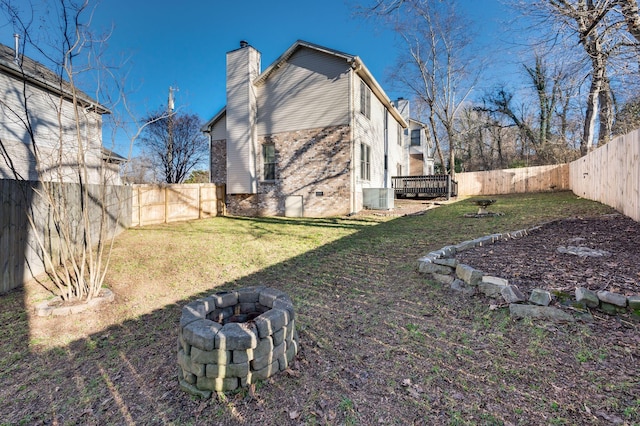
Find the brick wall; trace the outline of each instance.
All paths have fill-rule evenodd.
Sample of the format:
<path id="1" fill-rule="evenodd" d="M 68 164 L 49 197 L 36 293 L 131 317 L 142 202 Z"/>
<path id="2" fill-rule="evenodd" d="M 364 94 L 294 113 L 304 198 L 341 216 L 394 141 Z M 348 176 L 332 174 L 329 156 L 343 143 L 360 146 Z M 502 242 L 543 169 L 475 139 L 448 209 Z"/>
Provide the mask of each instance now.
<path id="1" fill-rule="evenodd" d="M 235 215 L 254 216 L 285 216 L 285 201 L 288 196 L 302 196 L 305 217 L 322 217 L 342 215 L 350 213 L 350 130 L 348 124 L 317 129 L 311 129 L 260 136 L 258 142 L 258 155 L 262 156 L 262 144 L 274 144 L 276 152 L 276 179 L 272 181 L 259 180 L 257 194 L 228 195 L 228 212 Z M 264 175 L 261 158 L 260 157 L 258 171 L 260 178 Z"/>
<path id="2" fill-rule="evenodd" d="M 225 185 L 227 176 L 226 165 L 227 154 L 226 145 L 226 140 L 215 140 L 211 141 L 210 154 L 210 172 L 211 170 L 210 182 L 220 185 Z"/>

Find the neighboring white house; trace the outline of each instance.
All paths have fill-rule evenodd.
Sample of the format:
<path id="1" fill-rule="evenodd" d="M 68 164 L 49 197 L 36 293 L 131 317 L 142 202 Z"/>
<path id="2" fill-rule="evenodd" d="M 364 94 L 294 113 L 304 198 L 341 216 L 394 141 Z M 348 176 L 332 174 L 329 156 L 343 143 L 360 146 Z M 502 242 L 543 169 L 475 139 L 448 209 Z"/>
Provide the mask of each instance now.
<path id="1" fill-rule="evenodd" d="M 261 72 L 260 53 L 246 42 L 241 42 L 240 48 L 227 53 L 227 81 L 226 106 L 205 124 L 202 130 L 209 134 L 211 150 L 211 182 L 226 185 L 228 212 L 235 215 L 294 216 L 324 217 L 355 213 L 363 208 L 365 191 L 369 188 L 391 193 L 391 177 L 409 170 L 409 158 L 404 133 L 409 124 L 389 98 L 359 57 L 303 41 L 297 41 L 266 69 Z"/>
<path id="2" fill-rule="evenodd" d="M 10 47 L 0 44 L 0 179 L 36 180 L 74 182 L 79 182 L 78 159 L 80 142 L 88 174 L 83 178 L 84 183 L 99 184 L 107 181 L 112 184 L 121 184 L 120 176 L 115 172 L 123 158 L 102 148 L 102 116 L 110 111 L 80 91 L 73 91 L 71 85 L 41 64 L 17 52 Z"/>
<path id="3" fill-rule="evenodd" d="M 397 108 L 408 123 L 408 128 L 404 130 L 405 139 L 403 143 L 405 148 L 404 156 L 404 163 L 408 166 L 402 170 L 398 170 L 397 176 L 421 176 L 434 174 L 434 161 L 433 152 L 434 148 L 430 142 L 427 131 L 427 125 L 410 117 L 410 104 L 408 100 L 401 98 L 394 102 Z"/>

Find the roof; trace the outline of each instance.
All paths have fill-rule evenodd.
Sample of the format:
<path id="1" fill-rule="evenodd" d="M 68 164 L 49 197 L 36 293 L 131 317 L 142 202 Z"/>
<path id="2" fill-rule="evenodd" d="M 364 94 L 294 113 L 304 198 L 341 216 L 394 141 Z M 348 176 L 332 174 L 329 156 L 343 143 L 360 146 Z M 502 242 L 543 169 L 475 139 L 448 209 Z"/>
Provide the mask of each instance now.
<path id="1" fill-rule="evenodd" d="M 127 159 L 118 154 L 113 151 L 103 147 L 101 147 L 102 160 L 107 162 L 110 163 L 119 164 L 123 163 L 127 161 Z"/>
<path id="2" fill-rule="evenodd" d="M 343 59 L 348 62 L 356 73 L 371 89 L 376 96 L 387 108 L 398 122 L 407 128 L 407 123 L 393 104 L 380 85 L 359 57 L 339 51 L 301 40 L 298 40 L 289 48 L 254 80 L 254 84 L 259 85 L 263 83 L 268 77 L 294 54 L 298 50 L 302 48 L 307 48 L 338 57 Z"/>
<path id="3" fill-rule="evenodd" d="M 410 123 L 414 123 L 422 127 L 427 127 L 427 124 L 416 119 L 410 118 L 407 121 Z"/>
<path id="4" fill-rule="evenodd" d="M 278 69 L 298 50 L 302 48 L 306 48 L 341 58 L 345 60 L 362 80 L 367 84 L 378 99 L 383 103 L 398 122 L 404 127 L 409 127 L 405 120 L 368 69 L 359 57 L 339 51 L 301 40 L 298 40 L 260 74 L 253 82 L 256 86 L 264 83 L 274 71 Z M 223 117 L 227 107 L 224 107 L 203 126 L 202 130 L 206 132 L 220 119 Z"/>
<path id="5" fill-rule="evenodd" d="M 219 111 L 208 121 L 202 126 L 201 131 L 205 132 L 209 132 L 212 126 L 220 119 L 226 114 L 226 107 L 224 107 Z"/>
<path id="6" fill-rule="evenodd" d="M 100 114 L 110 114 L 109 110 L 83 92 L 73 86 L 58 75 L 42 64 L 24 55 L 19 55 L 19 60 L 17 64 L 15 61 L 15 50 L 3 44 L 0 44 L 0 71 L 4 72 L 17 79 L 26 81 L 31 84 L 51 93 L 62 96 L 68 100 L 72 100 L 74 92 L 79 103 L 86 107 L 90 107 Z"/>

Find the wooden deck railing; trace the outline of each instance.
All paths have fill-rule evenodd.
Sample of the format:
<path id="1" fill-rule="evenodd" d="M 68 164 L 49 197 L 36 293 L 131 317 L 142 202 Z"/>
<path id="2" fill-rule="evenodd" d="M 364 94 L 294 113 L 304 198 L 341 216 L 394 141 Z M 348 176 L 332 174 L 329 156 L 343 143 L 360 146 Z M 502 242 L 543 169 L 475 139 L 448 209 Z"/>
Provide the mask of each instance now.
<path id="1" fill-rule="evenodd" d="M 401 198 L 409 196 L 442 197 L 453 197 L 457 196 L 457 182 L 452 180 L 449 175 L 426 175 L 424 176 L 402 176 L 392 177 L 392 184 L 397 198 Z"/>

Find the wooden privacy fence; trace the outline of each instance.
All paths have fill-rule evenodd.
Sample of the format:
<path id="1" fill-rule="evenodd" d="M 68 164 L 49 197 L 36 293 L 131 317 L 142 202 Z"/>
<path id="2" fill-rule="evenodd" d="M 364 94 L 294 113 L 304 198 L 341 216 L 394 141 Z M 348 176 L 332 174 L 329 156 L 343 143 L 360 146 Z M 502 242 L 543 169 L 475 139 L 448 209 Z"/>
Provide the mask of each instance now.
<path id="1" fill-rule="evenodd" d="M 488 195 L 535 192 L 570 190 L 569 169 L 568 163 L 559 165 L 539 166 L 475 172 L 456 173 L 456 179 L 458 183 L 458 195 L 463 196 Z"/>
<path id="2" fill-rule="evenodd" d="M 225 214 L 225 186 L 213 184 L 171 184 L 169 185 L 132 185 L 132 226 L 140 226 L 219 216 Z"/>
<path id="3" fill-rule="evenodd" d="M 18 287 L 29 280 L 45 271 L 42 252 L 38 240 L 42 242 L 46 250 L 54 260 L 58 258 L 60 238 L 56 230 L 50 205 L 41 198 L 42 182 L 9 180 L 0 179 L 0 294 Z M 89 195 L 88 205 L 82 207 L 81 198 L 81 185 L 74 183 L 48 183 L 50 194 L 61 194 L 66 203 L 65 215 L 72 225 L 70 229 L 76 233 L 68 237 L 77 244 L 82 243 L 83 211 L 89 216 L 92 238 L 97 241 L 102 226 L 111 237 L 128 228 L 131 215 L 130 205 L 131 188 L 126 186 L 100 185 L 86 185 Z M 28 220 L 29 215 L 33 220 L 37 229 L 33 229 Z"/>
<path id="4" fill-rule="evenodd" d="M 640 129 L 626 135 L 618 137 L 605 145 L 596 149 L 584 157 L 570 163 L 570 180 L 571 188 L 575 194 L 610 206 L 636 221 L 640 221 Z"/>

